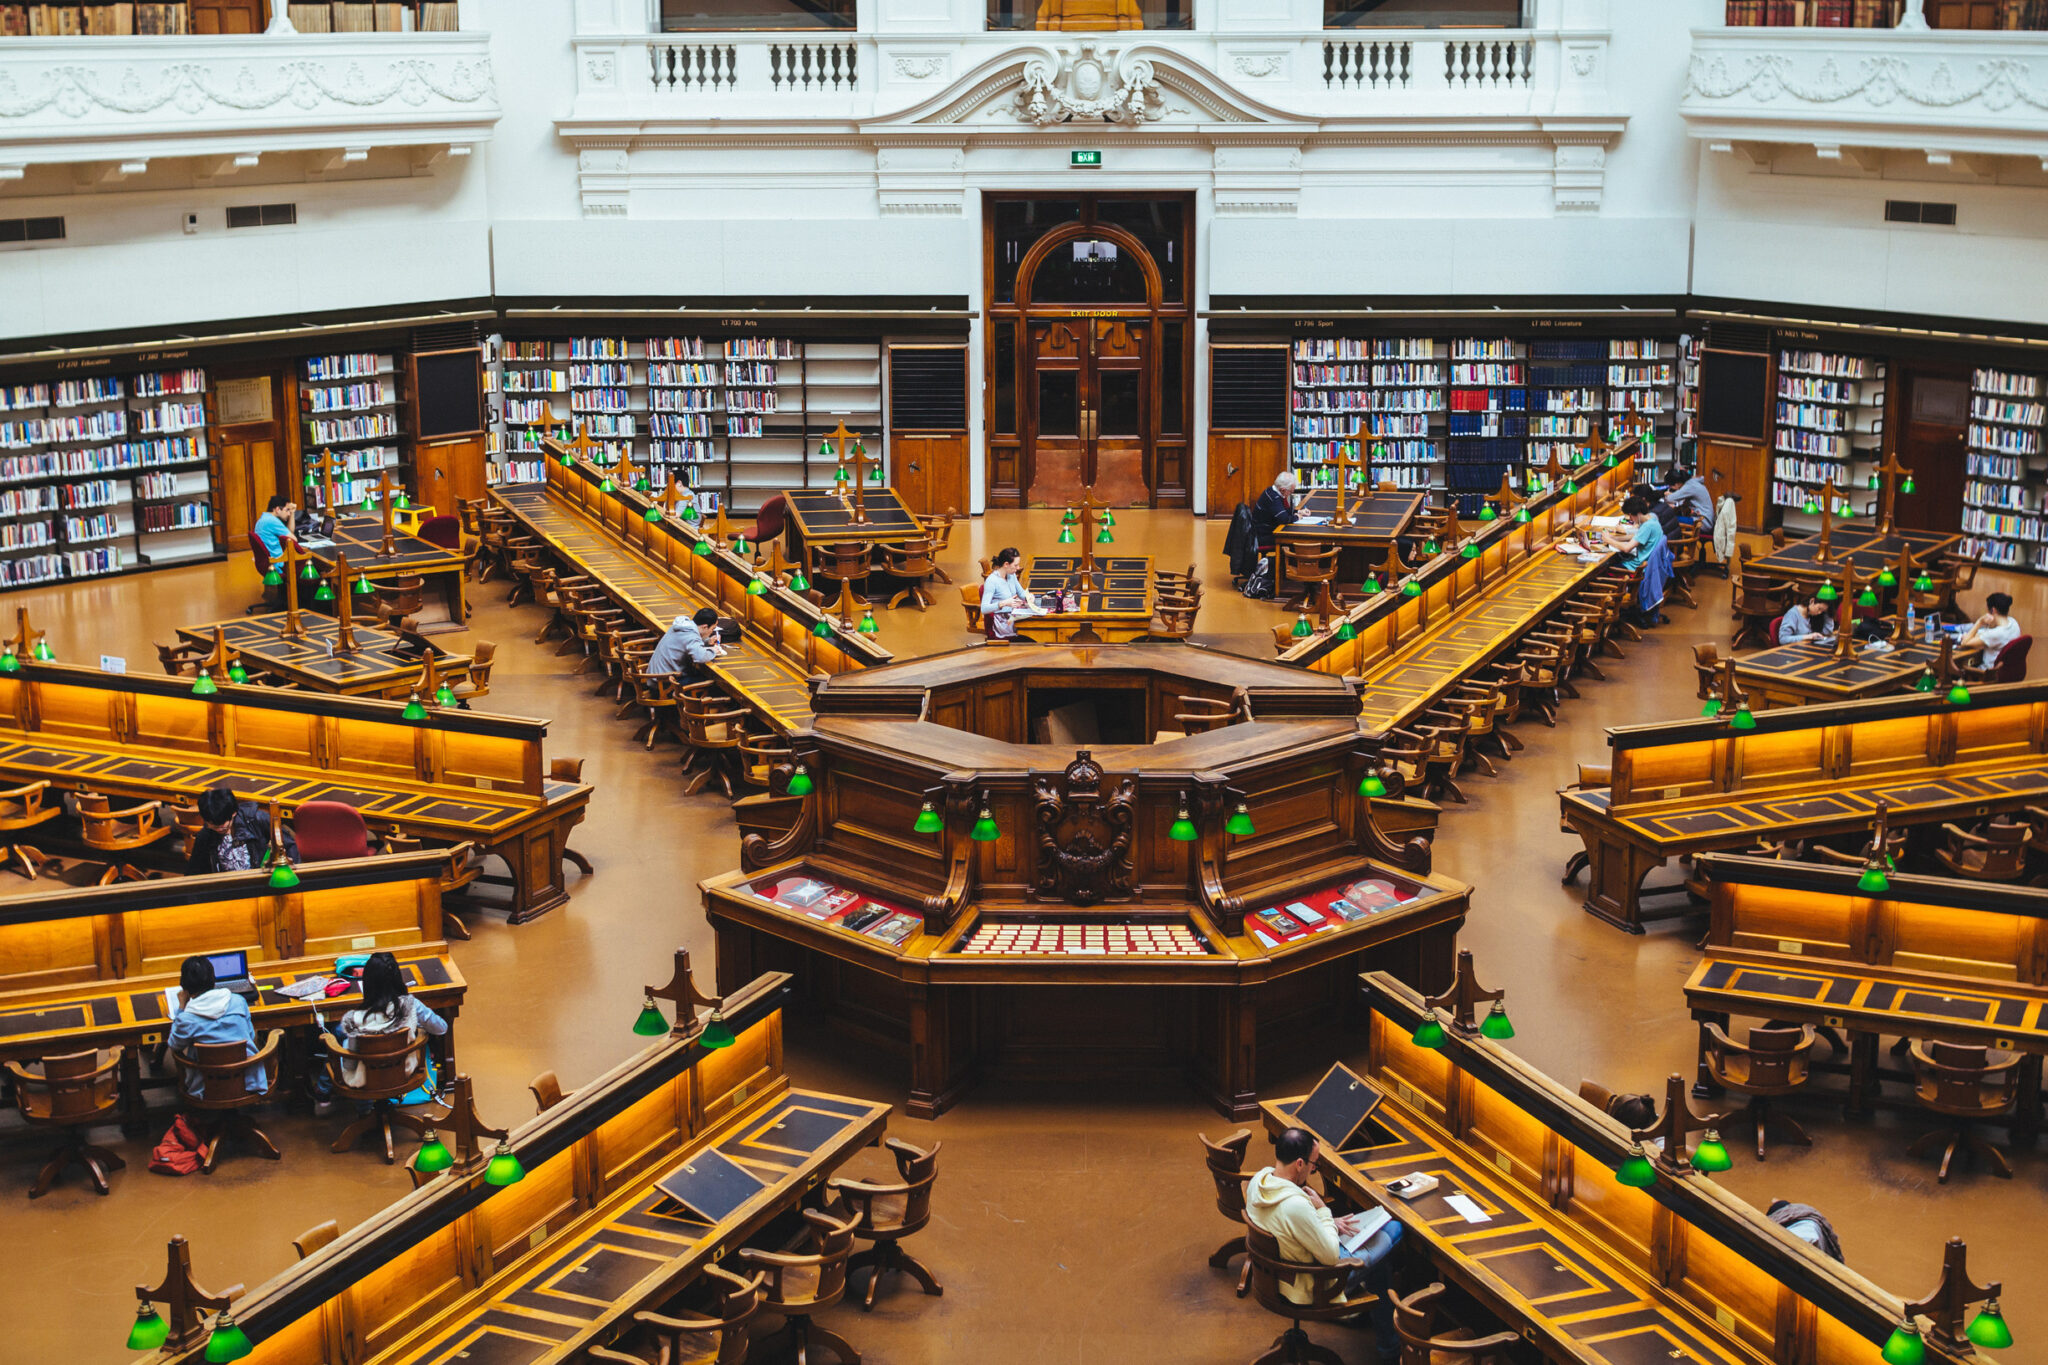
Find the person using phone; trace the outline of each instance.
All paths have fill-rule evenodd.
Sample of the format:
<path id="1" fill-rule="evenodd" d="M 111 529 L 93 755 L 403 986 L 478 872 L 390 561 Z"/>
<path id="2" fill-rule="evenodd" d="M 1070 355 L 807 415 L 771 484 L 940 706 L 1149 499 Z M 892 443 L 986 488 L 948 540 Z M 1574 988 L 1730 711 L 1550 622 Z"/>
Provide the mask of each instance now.
<path id="1" fill-rule="evenodd" d="M 1336 1216 L 1307 1184 L 1315 1168 L 1319 1140 L 1304 1129 L 1287 1128 L 1274 1139 L 1275 1163 L 1258 1171 L 1246 1185 L 1246 1222 L 1277 1239 L 1282 1257 L 1291 1261 L 1332 1266 L 1357 1262 L 1344 1294 L 1346 1299 L 1369 1293 L 1378 1296 L 1370 1308 L 1377 1357 L 1381 1365 L 1395 1365 L 1401 1353 L 1389 1290 L 1392 1278 L 1392 1252 L 1401 1239 L 1402 1225 L 1391 1220 L 1371 1235 L 1352 1257 L 1346 1258 L 1339 1241 L 1356 1233 L 1361 1215 Z M 1309 1302 L 1313 1285 L 1303 1276 L 1281 1283 L 1281 1294 L 1294 1303 Z"/>
<path id="2" fill-rule="evenodd" d="M 1006 547 L 998 551 L 991 563 L 991 569 L 983 583 L 980 609 L 984 620 L 987 637 L 991 639 L 1016 639 L 1015 620 L 1018 615 L 1037 615 L 1044 609 L 1019 580 L 1022 564 L 1020 551 L 1014 547 Z"/>

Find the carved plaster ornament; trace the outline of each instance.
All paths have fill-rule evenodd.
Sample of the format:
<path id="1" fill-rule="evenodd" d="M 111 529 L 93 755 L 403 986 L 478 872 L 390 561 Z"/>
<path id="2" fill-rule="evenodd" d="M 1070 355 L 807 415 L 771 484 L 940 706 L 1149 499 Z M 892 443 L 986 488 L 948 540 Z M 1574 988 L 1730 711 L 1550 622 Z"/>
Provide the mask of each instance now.
<path id="1" fill-rule="evenodd" d="M 1032 58 L 1022 68 L 1015 106 L 1020 117 L 1041 126 L 1096 117 L 1108 122 L 1136 125 L 1159 119 L 1163 112 L 1160 88 L 1151 62 L 1141 58 L 1120 59 L 1116 51 L 1097 52 L 1094 41 L 1084 41 L 1075 49 L 1066 49 Z"/>

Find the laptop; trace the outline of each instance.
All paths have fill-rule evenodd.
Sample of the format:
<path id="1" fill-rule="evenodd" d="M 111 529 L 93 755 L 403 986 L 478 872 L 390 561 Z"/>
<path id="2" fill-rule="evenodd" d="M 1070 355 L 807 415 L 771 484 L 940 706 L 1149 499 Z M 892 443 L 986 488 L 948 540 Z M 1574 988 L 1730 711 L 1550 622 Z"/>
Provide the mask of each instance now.
<path id="1" fill-rule="evenodd" d="M 214 972 L 216 985 L 248 1000 L 254 1001 L 260 993 L 250 977 L 246 951 L 237 950 L 206 955 Z"/>

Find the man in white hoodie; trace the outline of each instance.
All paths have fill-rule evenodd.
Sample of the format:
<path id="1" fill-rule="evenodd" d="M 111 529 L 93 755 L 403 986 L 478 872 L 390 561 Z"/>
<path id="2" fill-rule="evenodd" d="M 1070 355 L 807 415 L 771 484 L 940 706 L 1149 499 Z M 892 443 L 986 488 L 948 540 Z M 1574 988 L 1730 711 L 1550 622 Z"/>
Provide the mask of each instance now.
<path id="1" fill-rule="evenodd" d="M 1401 1238 L 1402 1224 L 1392 1220 L 1366 1240 L 1352 1259 L 1345 1258 L 1338 1241 L 1356 1230 L 1359 1215 L 1335 1216 L 1307 1183 L 1314 1170 L 1318 1140 L 1304 1129 L 1289 1128 L 1274 1138 L 1275 1163 L 1258 1171 L 1246 1185 L 1246 1218 L 1251 1225 L 1275 1237 L 1283 1258 L 1302 1263 L 1357 1265 L 1346 1288 L 1347 1298 L 1369 1293 L 1379 1296 L 1370 1308 L 1377 1356 L 1382 1365 L 1394 1365 L 1400 1348 L 1389 1291 L 1391 1283 L 1391 1253 Z M 1282 1295 L 1297 1304 L 1310 1301 L 1312 1284 L 1305 1276 L 1281 1284 Z"/>

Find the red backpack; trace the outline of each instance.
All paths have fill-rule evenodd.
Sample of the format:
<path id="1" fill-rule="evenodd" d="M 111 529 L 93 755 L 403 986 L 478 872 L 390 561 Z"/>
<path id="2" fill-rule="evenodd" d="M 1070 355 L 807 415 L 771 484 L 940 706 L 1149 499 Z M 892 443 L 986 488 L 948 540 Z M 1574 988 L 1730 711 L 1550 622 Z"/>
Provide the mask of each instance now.
<path id="1" fill-rule="evenodd" d="M 202 1163 L 203 1145 L 183 1115 L 179 1115 L 152 1152 L 148 1169 L 155 1173 L 178 1176 L 188 1175 L 199 1170 Z"/>

